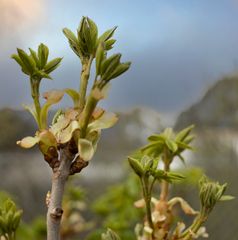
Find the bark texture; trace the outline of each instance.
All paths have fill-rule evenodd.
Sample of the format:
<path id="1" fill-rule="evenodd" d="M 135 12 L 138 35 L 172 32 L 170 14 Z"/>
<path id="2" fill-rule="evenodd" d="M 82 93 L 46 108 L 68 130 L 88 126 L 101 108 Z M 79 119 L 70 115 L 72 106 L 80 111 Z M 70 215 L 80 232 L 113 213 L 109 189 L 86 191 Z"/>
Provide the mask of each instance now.
<path id="1" fill-rule="evenodd" d="M 59 163 L 58 167 L 54 169 L 52 179 L 52 187 L 51 191 L 50 198 L 47 215 L 47 240 L 60 240 L 60 225 L 63 212 L 62 205 L 62 201 L 64 192 L 65 184 L 69 175 L 70 175 L 70 169 L 73 158 L 73 155 L 68 151 L 63 149 L 60 153 Z"/>

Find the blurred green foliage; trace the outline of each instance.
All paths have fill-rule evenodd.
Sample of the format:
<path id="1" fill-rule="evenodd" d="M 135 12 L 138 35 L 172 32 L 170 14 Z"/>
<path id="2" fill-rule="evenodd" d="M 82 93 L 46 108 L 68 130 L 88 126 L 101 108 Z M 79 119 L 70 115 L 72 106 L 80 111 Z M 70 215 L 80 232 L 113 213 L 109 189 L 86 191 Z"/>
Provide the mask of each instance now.
<path id="1" fill-rule="evenodd" d="M 125 180 L 119 184 L 114 185 L 109 188 L 102 196 L 95 200 L 93 206 L 93 210 L 99 217 L 98 222 L 100 222 L 98 230 L 88 236 L 86 240 L 96 240 L 100 239 L 101 234 L 105 231 L 105 228 L 111 228 L 123 239 L 131 240 L 135 239 L 135 235 L 133 230 L 138 220 L 138 219 L 142 219 L 144 215 L 143 211 L 138 210 L 134 206 L 134 202 L 141 198 L 140 193 L 140 188 L 137 177 L 132 174 L 125 178 Z"/>

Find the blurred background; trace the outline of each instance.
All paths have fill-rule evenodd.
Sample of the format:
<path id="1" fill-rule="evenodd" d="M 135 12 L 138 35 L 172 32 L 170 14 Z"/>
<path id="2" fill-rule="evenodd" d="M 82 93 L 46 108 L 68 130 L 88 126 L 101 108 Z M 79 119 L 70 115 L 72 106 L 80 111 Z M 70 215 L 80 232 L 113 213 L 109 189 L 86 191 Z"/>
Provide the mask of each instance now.
<path id="1" fill-rule="evenodd" d="M 121 52 L 124 61 L 132 61 L 131 70 L 113 82 L 109 96 L 103 104 L 105 108 L 119 113 L 120 119 L 117 125 L 103 134 L 96 156 L 76 181 L 76 186 L 84 189 L 83 201 L 87 203 L 89 210 L 85 211 L 82 222 L 87 225 L 85 229 L 89 230 L 91 225 L 98 228 L 115 224 L 114 216 L 104 209 L 102 204 L 111 206 L 112 211 L 127 207 L 136 215 L 128 206 L 140 197 L 136 192 L 136 184 L 131 180 L 125 181 L 128 171 L 126 157 L 131 151 L 145 143 L 147 136 L 169 126 L 173 126 L 178 130 L 194 122 L 197 139 L 195 143 L 196 152 L 186 154 L 187 163 L 185 167 L 191 174 L 191 181 L 173 188 L 173 194 L 178 193 L 190 201 L 195 207 L 199 207 L 196 180 L 204 172 L 210 177 L 229 184 L 228 193 L 237 196 L 238 142 L 238 0 L 175 0 L 171 1 L 155 0 L 120 1 L 96 0 L 79 1 L 45 0 L 0 0 L 0 153 L 0 189 L 9 193 L 24 211 L 24 220 L 29 223 L 46 212 L 45 195 L 50 188 L 50 170 L 37 150 L 25 151 L 15 145 L 16 140 L 28 135 L 33 135 L 36 127 L 30 115 L 21 108 L 22 103 L 31 103 L 29 81 L 10 57 L 16 51 L 16 46 L 27 50 L 28 47 L 35 48 L 42 42 L 50 48 L 50 57 L 64 57 L 61 67 L 53 74 L 54 81 L 44 80 L 41 91 L 51 89 L 59 89 L 67 87 L 78 88 L 80 68 L 80 62 L 71 50 L 61 30 L 64 26 L 76 31 L 82 16 L 89 16 L 97 23 L 100 33 L 114 26 L 118 26 L 115 36 L 117 42 L 112 52 Z M 236 240 L 238 236 L 238 204 L 236 199 L 231 202 L 219 205 L 207 223 L 210 239 L 221 240 L 225 239 Z M 132 219 L 124 226 L 118 224 L 114 227 L 127 239 L 134 239 L 124 234 L 128 226 L 133 227 L 136 219 Z M 125 191 L 130 201 L 120 206 L 113 203 L 125 201 Z M 65 96 L 63 107 L 69 106 L 70 100 Z M 94 203 L 96 197 L 100 197 L 99 205 Z M 190 165 L 199 167 L 191 170 Z M 92 218 L 97 219 L 91 224 Z"/>

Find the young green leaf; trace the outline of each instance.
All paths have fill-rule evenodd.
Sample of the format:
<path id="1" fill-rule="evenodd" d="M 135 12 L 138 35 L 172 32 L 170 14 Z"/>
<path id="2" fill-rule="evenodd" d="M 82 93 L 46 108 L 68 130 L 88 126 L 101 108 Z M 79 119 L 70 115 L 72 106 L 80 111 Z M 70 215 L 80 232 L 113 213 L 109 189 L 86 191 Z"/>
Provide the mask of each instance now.
<path id="1" fill-rule="evenodd" d="M 31 55 L 32 59 L 34 60 L 37 67 L 39 67 L 40 66 L 39 61 L 39 60 L 36 53 L 33 49 L 29 48 Z"/>
<path id="2" fill-rule="evenodd" d="M 46 64 L 44 68 L 44 72 L 48 74 L 55 70 L 60 64 L 60 62 L 61 62 L 63 58 L 56 58 L 52 60 Z"/>
<path id="3" fill-rule="evenodd" d="M 165 141 L 166 146 L 167 144 L 168 149 L 174 153 L 177 151 L 178 147 L 178 146 L 175 141 L 172 140 L 167 138 Z"/>
<path id="4" fill-rule="evenodd" d="M 21 66 L 24 66 L 23 69 L 24 70 L 30 75 L 34 73 L 36 65 L 33 59 L 29 56 L 21 49 L 17 48 L 19 49 L 17 49 L 18 55 L 23 65 Z"/>
<path id="5" fill-rule="evenodd" d="M 105 32 L 99 37 L 98 42 L 104 42 L 108 40 L 112 37 L 114 33 L 117 28 L 118 27 L 113 27 L 115 28 L 110 29 Z"/>
<path id="6" fill-rule="evenodd" d="M 110 80 L 115 78 L 119 76 L 125 72 L 129 69 L 131 64 L 130 62 L 125 62 L 127 63 L 120 63 L 108 77 L 107 79 Z"/>
<path id="7" fill-rule="evenodd" d="M 223 195 L 220 199 L 219 201 L 229 201 L 235 199 L 235 197 L 230 195 Z"/>
<path id="8" fill-rule="evenodd" d="M 39 60 L 40 70 L 43 69 L 46 64 L 48 59 L 49 51 L 48 47 L 42 43 L 41 43 L 38 48 L 38 56 Z"/>
<path id="9" fill-rule="evenodd" d="M 101 75 L 101 68 L 102 62 L 105 58 L 104 48 L 104 44 L 103 43 L 99 43 L 96 53 L 96 74 L 97 76 Z"/>
<path id="10" fill-rule="evenodd" d="M 175 140 L 178 141 L 182 141 L 186 139 L 186 138 L 194 128 L 194 125 L 190 125 L 190 126 L 182 130 L 176 135 Z"/>

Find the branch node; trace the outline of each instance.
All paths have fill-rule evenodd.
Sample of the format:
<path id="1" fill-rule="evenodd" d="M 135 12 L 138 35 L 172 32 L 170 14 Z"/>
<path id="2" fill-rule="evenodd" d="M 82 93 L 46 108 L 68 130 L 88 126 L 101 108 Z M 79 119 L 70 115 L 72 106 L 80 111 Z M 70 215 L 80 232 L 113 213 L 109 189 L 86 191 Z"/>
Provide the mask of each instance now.
<path id="1" fill-rule="evenodd" d="M 56 220 L 60 220 L 63 214 L 63 209 L 61 208 L 54 208 L 50 214 L 51 218 L 55 219 Z"/>

